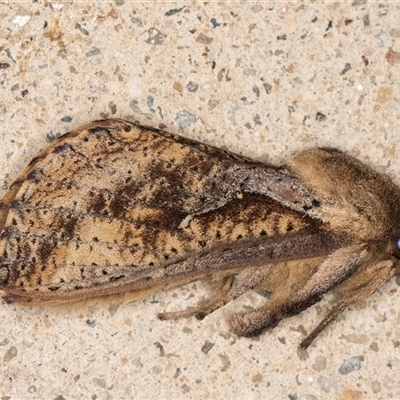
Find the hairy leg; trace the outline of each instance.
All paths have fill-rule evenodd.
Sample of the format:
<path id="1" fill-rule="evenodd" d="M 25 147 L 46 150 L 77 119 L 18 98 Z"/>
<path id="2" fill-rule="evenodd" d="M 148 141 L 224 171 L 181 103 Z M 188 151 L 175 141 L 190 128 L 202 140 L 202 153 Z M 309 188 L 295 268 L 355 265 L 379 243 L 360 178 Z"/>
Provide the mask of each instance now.
<path id="1" fill-rule="evenodd" d="M 295 293 L 287 286 L 294 286 L 301 278 L 305 281 L 311 276 L 318 265 L 322 263 L 323 257 L 316 258 L 299 261 L 291 261 L 246 268 L 234 273 L 229 272 L 229 275 L 213 276 L 206 278 L 209 286 L 209 298 L 195 307 L 191 307 L 182 311 L 160 313 L 158 317 L 164 320 L 183 318 L 194 316 L 199 319 L 202 319 L 209 314 L 228 303 L 236 299 L 248 290 L 258 286 L 273 291 L 274 295 L 288 292 Z"/>
<path id="2" fill-rule="evenodd" d="M 393 263 L 390 261 L 384 261 L 366 270 L 352 276 L 339 287 L 337 291 L 342 294 L 342 298 L 326 315 L 316 328 L 300 343 L 300 347 L 306 349 L 318 335 L 350 305 L 358 301 L 367 299 L 371 295 L 381 286 L 394 275 Z"/>
<path id="3" fill-rule="evenodd" d="M 283 319 L 298 314 L 322 299 L 323 294 L 327 292 L 351 276 L 362 266 L 364 261 L 367 257 L 367 252 L 362 245 L 358 245 L 339 249 L 326 258 L 314 274 L 311 275 L 302 288 L 298 289 L 295 293 L 282 287 L 275 290 L 276 294 L 265 306 L 244 314 L 237 314 L 232 317 L 231 322 L 231 327 L 233 332 L 240 336 L 250 337 L 260 334 L 266 330 L 274 327 Z"/>

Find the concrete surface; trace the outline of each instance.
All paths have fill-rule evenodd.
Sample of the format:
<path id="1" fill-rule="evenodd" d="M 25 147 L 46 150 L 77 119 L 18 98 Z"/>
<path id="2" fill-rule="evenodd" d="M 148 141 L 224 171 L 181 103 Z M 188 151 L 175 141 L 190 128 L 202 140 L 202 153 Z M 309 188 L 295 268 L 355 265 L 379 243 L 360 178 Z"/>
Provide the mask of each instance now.
<path id="1" fill-rule="evenodd" d="M 399 130 L 400 36 L 400 4 L 396 2 L 368 2 L 360 0 L 341 2 L 296 1 L 290 2 L 173 2 L 116 0 L 108 2 L 0 2 L 0 69 L 0 192 L 1 196 L 33 156 L 56 137 L 90 120 L 114 116 L 136 120 L 155 127 L 164 126 L 170 131 L 272 163 L 284 162 L 294 151 L 318 145 L 338 146 L 390 175 L 400 184 Z M 328 300 L 280 324 L 276 329 L 256 339 L 240 339 L 229 333 L 225 318 L 230 312 L 261 303 L 262 297 L 252 292 L 201 322 L 191 319 L 164 323 L 154 318 L 159 311 L 183 308 L 205 295 L 198 283 L 131 304 L 121 306 L 106 304 L 83 308 L 25 308 L 2 305 L 0 309 L 0 399 L 105 399 L 279 399 L 302 400 L 329 399 L 400 399 L 400 290 L 394 280 L 368 300 L 349 309 L 317 339 L 304 356 L 297 354 L 297 345 L 329 308 Z"/>

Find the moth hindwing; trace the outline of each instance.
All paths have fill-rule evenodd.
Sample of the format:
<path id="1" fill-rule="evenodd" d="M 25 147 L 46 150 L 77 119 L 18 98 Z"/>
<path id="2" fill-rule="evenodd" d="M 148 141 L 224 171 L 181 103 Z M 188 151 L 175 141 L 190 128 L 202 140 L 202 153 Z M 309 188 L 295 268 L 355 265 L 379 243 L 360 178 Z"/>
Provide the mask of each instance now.
<path id="1" fill-rule="evenodd" d="M 203 317 L 236 298 L 249 289 L 260 287 L 273 292 L 265 306 L 250 312 L 232 315 L 231 322 L 232 331 L 241 336 L 256 335 L 314 304 L 328 291 L 334 290 L 342 296 L 321 322 L 300 344 L 305 349 L 318 334 L 350 304 L 367 297 L 398 271 L 400 224 L 400 191 L 387 177 L 379 174 L 357 160 L 335 149 L 314 149 L 297 154 L 286 167 L 274 167 L 158 130 L 139 126 L 127 121 L 112 119 L 92 122 L 57 139 L 34 159 L 10 188 L 0 203 L 0 289 L 5 302 L 28 305 L 55 304 L 130 292 L 136 297 L 155 290 L 166 289 L 203 278 L 213 281 L 213 288 L 208 301 L 188 310 L 162 313 L 160 317 L 166 319 L 191 316 Z"/>

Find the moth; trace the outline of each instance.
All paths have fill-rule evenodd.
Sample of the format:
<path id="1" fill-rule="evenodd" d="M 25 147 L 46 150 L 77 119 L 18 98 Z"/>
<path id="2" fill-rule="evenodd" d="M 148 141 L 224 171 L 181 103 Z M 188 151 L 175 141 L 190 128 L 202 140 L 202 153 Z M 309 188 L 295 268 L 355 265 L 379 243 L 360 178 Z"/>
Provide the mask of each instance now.
<path id="1" fill-rule="evenodd" d="M 273 293 L 264 306 L 245 313 L 239 312 L 231 316 L 231 330 L 239 336 L 252 337 L 274 327 L 283 319 L 299 313 L 321 300 L 325 293 L 333 290 L 338 294 L 330 311 L 299 345 L 306 349 L 320 332 L 352 303 L 365 299 L 395 274 L 399 274 L 400 238 L 400 191 L 387 176 L 378 173 L 356 159 L 336 149 L 316 148 L 296 154 L 285 167 L 272 166 L 169 133 L 118 119 L 109 119 L 89 123 L 60 137 L 35 157 L 5 195 L 0 204 L 0 295 L 5 302 L 26 305 L 49 305 L 127 293 L 137 297 L 159 290 L 167 289 L 203 278 L 210 283 L 211 295 L 195 307 L 180 311 L 163 313 L 158 317 L 165 319 L 195 316 L 201 319 L 251 289 L 262 288 Z"/>

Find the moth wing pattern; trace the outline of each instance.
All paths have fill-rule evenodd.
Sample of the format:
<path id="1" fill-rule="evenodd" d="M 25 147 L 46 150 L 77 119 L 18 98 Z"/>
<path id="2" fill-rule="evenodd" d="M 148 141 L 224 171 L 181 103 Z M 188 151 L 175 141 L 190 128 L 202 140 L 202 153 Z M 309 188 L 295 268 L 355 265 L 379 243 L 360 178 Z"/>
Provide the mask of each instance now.
<path id="1" fill-rule="evenodd" d="M 258 246 L 270 238 L 271 246 L 275 245 L 273 237 L 290 235 L 319 235 L 321 224 L 303 213 L 282 206 L 271 198 L 260 193 L 252 193 L 242 184 L 237 166 L 242 164 L 247 175 L 254 174 L 254 168 L 264 169 L 263 165 L 255 165 L 230 154 L 201 144 L 118 120 L 107 120 L 92 123 L 62 137 L 36 157 L 6 195 L 1 207 L 4 223 L 0 242 L 3 285 L 6 300 L 33 303 L 66 301 L 142 289 L 182 278 L 192 279 L 207 275 L 218 269 L 237 269 L 253 263 Z M 239 241 L 249 244 L 247 256 L 233 247 Z M 260 255 L 258 262 L 276 258 L 279 251 L 274 256 Z M 225 254 L 217 268 L 214 257 L 222 252 Z M 281 249 L 281 257 L 288 258 L 288 253 Z M 293 256 L 304 249 L 292 249 Z M 239 256 L 237 266 L 231 261 Z"/>
<path id="2" fill-rule="evenodd" d="M 357 299 L 367 296 L 394 273 L 393 239 L 398 233 L 387 224 L 372 232 L 363 211 L 370 212 L 369 200 L 381 203 L 385 221 L 390 212 L 398 219 L 398 189 L 389 181 L 340 152 L 321 150 L 302 153 L 286 167 L 279 168 L 255 162 L 228 152 L 155 129 L 139 126 L 127 121 L 112 119 L 92 122 L 57 139 L 34 159 L 11 187 L 0 203 L 0 289 L 5 302 L 31 305 L 54 304 L 122 293 L 164 289 L 206 277 L 214 277 L 219 283 L 207 303 L 186 311 L 162 314 L 163 319 L 194 315 L 201 318 L 252 288 L 262 285 L 275 293 L 266 306 L 247 314 L 232 316 L 232 329 L 241 336 L 252 336 L 276 325 L 281 319 L 298 313 L 321 299 L 324 293 L 336 287 L 347 293 L 362 282 Z M 352 191 L 357 174 L 364 174 L 366 201 L 360 200 Z M 334 189 L 339 168 L 350 168 L 350 178 Z M 332 311 L 315 331 L 322 329 L 344 305 L 346 300 Z M 377 192 L 384 190 L 388 196 L 384 201 Z M 326 160 L 334 166 L 331 172 L 325 168 Z M 317 183 L 322 170 L 324 186 Z M 368 194 L 372 182 L 376 187 Z"/>

